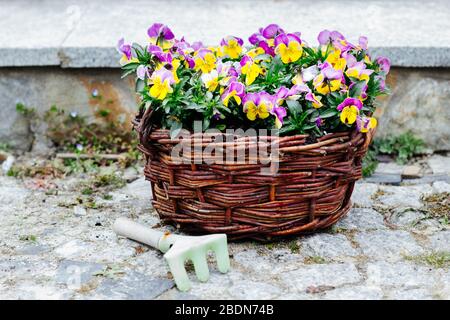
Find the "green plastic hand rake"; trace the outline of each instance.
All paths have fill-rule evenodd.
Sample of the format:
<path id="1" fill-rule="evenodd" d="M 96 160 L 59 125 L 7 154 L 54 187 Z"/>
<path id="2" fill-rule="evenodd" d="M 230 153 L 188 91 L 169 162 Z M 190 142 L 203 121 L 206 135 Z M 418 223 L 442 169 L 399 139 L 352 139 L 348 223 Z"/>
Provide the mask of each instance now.
<path id="1" fill-rule="evenodd" d="M 172 274 L 175 282 L 179 290 L 186 291 L 190 289 L 191 285 L 188 275 L 185 268 L 185 261 L 192 260 L 196 275 L 200 281 L 205 282 L 209 279 L 209 271 L 206 257 L 209 250 L 215 253 L 219 271 L 223 273 L 229 272 L 230 264 L 227 243 L 227 238 L 226 234 L 215 234 L 203 236 L 183 236 L 166 233 L 145 227 L 126 218 L 118 218 L 114 224 L 113 229 L 117 234 L 151 246 L 163 252 Z"/>

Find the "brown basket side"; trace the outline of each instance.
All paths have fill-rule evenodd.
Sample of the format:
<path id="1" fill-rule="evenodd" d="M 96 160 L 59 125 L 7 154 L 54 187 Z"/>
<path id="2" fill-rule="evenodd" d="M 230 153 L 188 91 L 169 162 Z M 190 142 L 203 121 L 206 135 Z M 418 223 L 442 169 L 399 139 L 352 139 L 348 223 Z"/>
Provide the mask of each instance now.
<path id="1" fill-rule="evenodd" d="M 350 199 L 356 180 L 361 179 L 361 160 L 372 138 L 372 133 L 349 132 L 328 134 L 312 144 L 306 144 L 307 135 L 278 138 L 281 153 L 278 172 L 274 175 L 264 175 L 259 171 L 263 165 L 233 164 L 195 164 L 194 159 L 190 159 L 189 164 L 175 164 L 170 156 L 174 143 L 171 139 L 167 130 L 150 128 L 147 116 L 141 113 L 141 117 L 137 117 L 134 123 L 139 133 L 141 143 L 138 148 L 145 154 L 146 162 L 144 174 L 151 183 L 153 195 L 153 205 L 159 214 L 162 220 L 192 232 L 213 233 L 227 233 L 231 239 L 245 238 L 268 239 L 275 237 L 312 232 L 331 226 L 349 211 L 351 204 Z M 251 146 L 247 144 L 242 146 L 248 151 Z"/>

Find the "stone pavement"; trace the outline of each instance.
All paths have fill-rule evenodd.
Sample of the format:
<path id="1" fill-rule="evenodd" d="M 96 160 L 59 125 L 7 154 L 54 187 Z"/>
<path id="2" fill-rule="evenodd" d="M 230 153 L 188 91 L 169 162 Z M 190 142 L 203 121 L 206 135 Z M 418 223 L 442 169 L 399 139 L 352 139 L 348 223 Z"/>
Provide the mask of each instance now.
<path id="1" fill-rule="evenodd" d="M 232 270 L 226 275 L 219 274 L 212 263 L 211 281 L 200 284 L 190 272 L 194 287 L 188 293 L 181 293 L 175 287 L 161 253 L 126 239 L 116 237 L 110 227 L 117 217 L 125 216 L 162 230 L 157 215 L 150 205 L 148 183 L 140 178 L 110 193 L 109 201 L 97 196 L 94 205 L 81 202 L 77 185 L 86 178 L 82 176 L 52 181 L 52 188 L 39 189 L 38 181 L 15 179 L 0 175 L 0 298 L 7 299 L 258 299 L 450 299 L 450 246 L 449 205 L 450 183 L 438 180 L 397 186 L 358 182 L 353 197 L 354 207 L 346 217 L 328 231 L 305 237 L 289 239 L 276 243 L 263 244 L 250 241 L 230 244 Z M 450 167 L 447 157 L 446 170 Z"/>

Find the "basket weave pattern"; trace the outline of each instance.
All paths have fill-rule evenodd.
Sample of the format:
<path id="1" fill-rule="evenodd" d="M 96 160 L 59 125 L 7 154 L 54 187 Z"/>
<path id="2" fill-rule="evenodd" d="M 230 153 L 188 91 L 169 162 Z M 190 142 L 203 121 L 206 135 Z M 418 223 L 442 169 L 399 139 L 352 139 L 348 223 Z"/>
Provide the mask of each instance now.
<path id="1" fill-rule="evenodd" d="M 189 231 L 196 231 L 205 233 L 227 233 L 231 239 L 248 238 L 263 240 L 296 234 L 309 233 L 331 226 L 348 212 L 351 206 L 350 198 L 356 181 L 361 178 L 361 160 L 365 153 L 372 137 L 371 133 L 360 133 L 356 131 L 328 134 L 308 144 L 308 135 L 277 137 L 280 155 L 278 171 L 273 175 L 266 175 L 261 173 L 262 164 L 195 164 L 194 160 L 185 155 L 191 163 L 185 164 L 175 164 L 171 158 L 171 151 L 176 142 L 170 139 L 169 131 L 155 128 L 150 123 L 151 111 L 138 114 L 133 123 L 139 134 L 141 143 L 138 148 L 145 155 L 146 163 L 144 172 L 146 179 L 150 181 L 153 194 L 153 205 L 164 222 L 168 222 Z M 249 149 L 256 146 L 248 142 L 241 144 L 246 150 L 246 158 L 250 154 Z M 233 144 L 234 148 L 239 147 L 239 142 Z M 223 144 L 224 149 L 230 146 Z"/>

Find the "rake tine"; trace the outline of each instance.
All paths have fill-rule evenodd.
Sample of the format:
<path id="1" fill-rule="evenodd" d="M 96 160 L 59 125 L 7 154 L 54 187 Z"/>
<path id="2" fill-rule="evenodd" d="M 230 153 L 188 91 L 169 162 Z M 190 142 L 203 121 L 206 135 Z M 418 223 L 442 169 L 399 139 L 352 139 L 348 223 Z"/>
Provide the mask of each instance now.
<path id="1" fill-rule="evenodd" d="M 192 260 L 197 278 L 202 282 L 204 282 L 208 281 L 209 277 L 209 270 L 207 262 L 206 253 L 202 251 L 197 251 L 192 253 Z"/>
<path id="2" fill-rule="evenodd" d="M 228 250 L 227 245 L 227 239 L 226 235 L 222 234 L 221 233 L 221 237 L 215 240 L 212 244 L 212 248 L 215 254 L 219 271 L 222 273 L 226 273 L 229 271 L 230 267 L 230 263 Z"/>
<path id="3" fill-rule="evenodd" d="M 173 276 L 173 278 L 177 286 L 180 291 L 186 291 L 190 289 L 191 285 L 191 283 L 188 276 L 184 265 L 184 260 L 180 258 L 182 257 L 177 256 L 173 257 L 166 257 L 166 254 L 165 257 L 170 269 Z"/>

